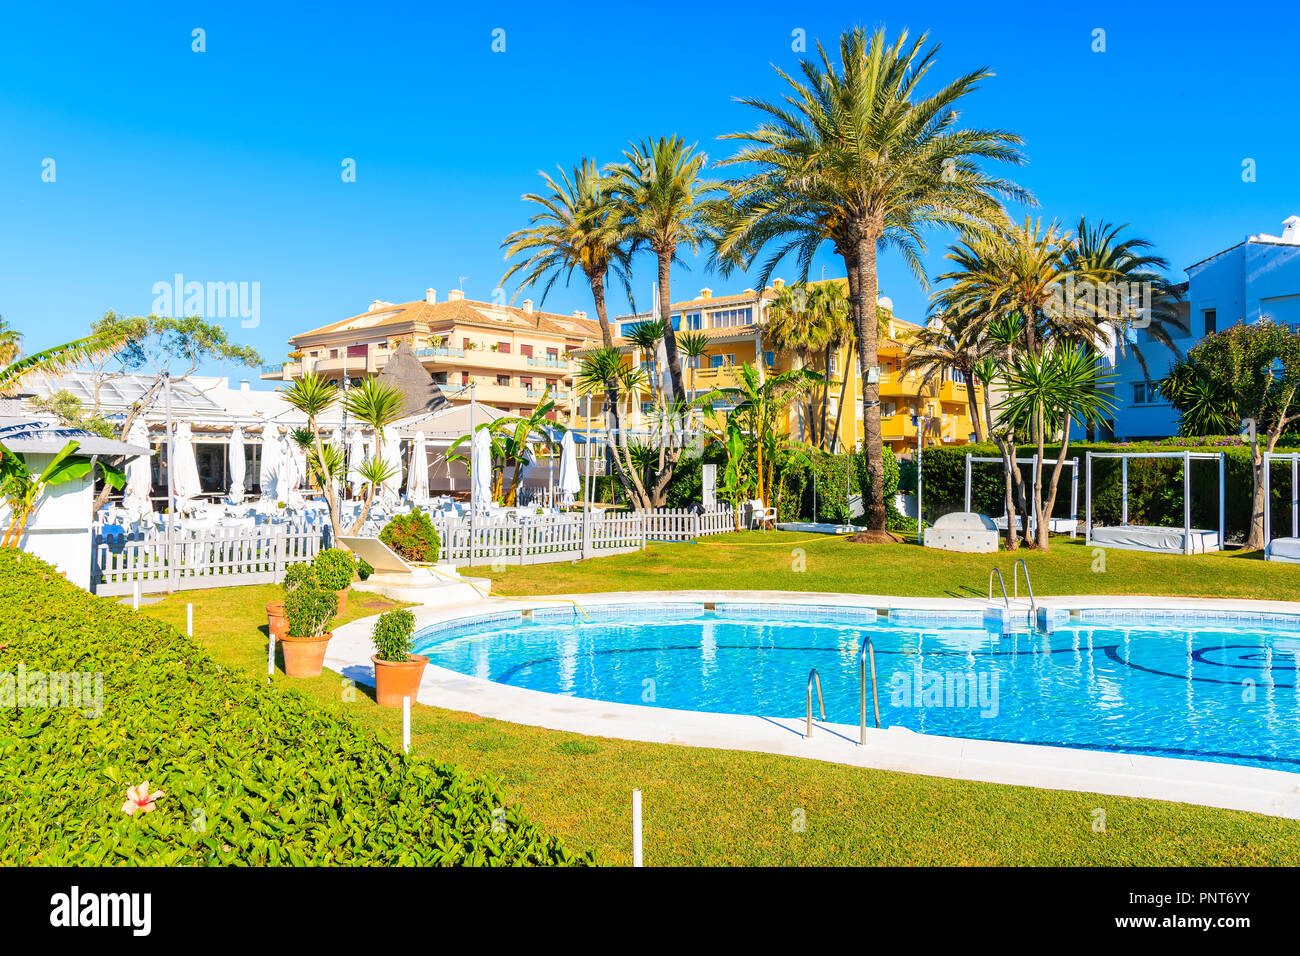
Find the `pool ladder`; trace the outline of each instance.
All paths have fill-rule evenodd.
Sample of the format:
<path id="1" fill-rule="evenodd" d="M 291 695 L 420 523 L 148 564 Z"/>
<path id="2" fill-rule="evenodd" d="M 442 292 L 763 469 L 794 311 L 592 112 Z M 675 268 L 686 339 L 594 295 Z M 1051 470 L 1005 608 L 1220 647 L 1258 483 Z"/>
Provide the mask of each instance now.
<path id="1" fill-rule="evenodd" d="M 988 584 L 988 598 L 991 602 L 994 596 L 993 587 L 993 581 L 995 574 L 1000 585 L 1008 620 L 1010 615 L 1012 597 L 1018 600 L 1018 583 L 1021 569 L 1023 568 L 1030 602 L 1030 607 L 1027 612 L 1028 626 L 1034 628 L 1037 615 L 1037 606 L 1027 565 L 1024 559 L 1020 558 L 1016 561 L 1013 571 L 1013 591 L 1011 596 L 1006 590 L 1004 579 L 1000 571 L 996 566 L 990 569 Z"/>
<path id="2" fill-rule="evenodd" d="M 878 730 L 881 725 L 874 652 L 874 646 L 871 638 L 868 634 L 862 641 L 859 655 L 860 677 L 860 744 L 865 745 L 867 741 L 867 716 L 866 691 L 868 674 L 870 675 L 872 699 L 874 710 L 875 726 Z M 805 740 L 811 737 L 813 723 L 812 695 L 815 686 L 822 720 L 826 720 L 821 682 L 817 669 L 813 668 L 809 673 L 806 689 L 806 721 Z"/>

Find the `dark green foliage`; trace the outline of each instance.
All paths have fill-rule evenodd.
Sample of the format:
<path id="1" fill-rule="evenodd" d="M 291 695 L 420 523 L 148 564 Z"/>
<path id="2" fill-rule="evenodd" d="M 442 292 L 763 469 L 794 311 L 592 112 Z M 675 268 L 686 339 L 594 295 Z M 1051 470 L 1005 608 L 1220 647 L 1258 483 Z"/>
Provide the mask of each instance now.
<path id="1" fill-rule="evenodd" d="M 795 446 L 783 452 L 778 462 L 776 485 L 778 490 L 776 506 L 781 521 L 806 520 L 845 523 L 850 521 L 849 495 L 861 495 L 866 502 L 870 491 L 870 482 L 865 455 L 859 452 L 835 454 L 802 446 Z M 899 516 L 893 503 L 894 494 L 899 490 L 900 467 L 891 450 L 884 448 L 885 484 L 884 493 L 891 529 Z"/>
<path id="2" fill-rule="evenodd" d="M 302 694 L 222 669 L 175 628 L 79 590 L 41 561 L 8 549 L 0 551 L 0 672 L 89 672 L 103 675 L 103 715 L 93 719 L 77 708 L 0 707 L 0 863 L 11 865 L 425 865 L 551 864 L 584 862 L 505 805 L 500 787 L 447 764 L 396 753 L 343 717 L 331 715 Z M 154 812 L 129 817 L 120 811 L 128 788 L 146 780 L 165 793 Z M 494 810 L 505 825 L 494 828 Z"/>
<path id="3" fill-rule="evenodd" d="M 286 568 L 282 586 L 286 594 L 290 593 L 303 586 L 318 587 L 319 583 L 315 566 L 310 563 L 301 563 L 291 565 Z"/>
<path id="4" fill-rule="evenodd" d="M 286 595 L 284 603 L 289 635 L 298 638 L 319 637 L 326 633 L 338 609 L 338 597 L 335 590 L 306 585 L 297 588 Z"/>
<path id="5" fill-rule="evenodd" d="M 381 660 L 393 662 L 403 662 L 407 660 L 412 648 L 412 639 L 415 621 L 413 613 L 406 609 L 398 609 L 381 614 L 372 628 L 372 640 L 377 655 Z"/>
<path id="6" fill-rule="evenodd" d="M 357 561 L 357 574 L 361 581 L 367 580 L 374 572 L 373 567 L 366 561 L 358 556 Z"/>
<path id="7" fill-rule="evenodd" d="M 313 562 L 319 586 L 332 591 L 342 590 L 350 585 L 356 570 L 356 561 L 351 553 L 335 548 L 328 548 L 319 552 Z"/>
<path id="8" fill-rule="evenodd" d="M 387 523 L 379 535 L 380 540 L 405 560 L 416 562 L 433 563 L 438 560 L 441 544 L 440 537 L 429 516 L 421 510 L 415 510 L 409 514 L 396 516 Z"/>

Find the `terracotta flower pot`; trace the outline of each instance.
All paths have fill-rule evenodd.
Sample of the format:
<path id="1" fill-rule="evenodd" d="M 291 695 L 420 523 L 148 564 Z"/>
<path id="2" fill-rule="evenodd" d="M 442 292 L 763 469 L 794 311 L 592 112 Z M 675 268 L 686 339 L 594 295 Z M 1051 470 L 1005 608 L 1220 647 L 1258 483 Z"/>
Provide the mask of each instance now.
<path id="1" fill-rule="evenodd" d="M 266 608 L 268 616 L 269 631 L 276 642 L 280 641 L 287 632 L 288 626 L 287 618 L 285 614 L 284 601 L 268 602 Z"/>
<path id="2" fill-rule="evenodd" d="M 375 668 L 376 686 L 376 699 L 380 706 L 400 708 L 404 697 L 410 697 L 414 703 L 428 659 L 425 655 L 409 654 L 406 662 L 395 662 L 382 660 L 376 655 L 370 656 Z"/>
<path id="3" fill-rule="evenodd" d="M 338 600 L 338 604 L 337 613 L 342 614 L 346 608 L 348 595 L 350 590 L 350 586 L 335 592 Z"/>
<path id="4" fill-rule="evenodd" d="M 332 636 L 332 632 L 328 632 L 318 638 L 301 638 L 285 634 L 281 641 L 286 677 L 318 677 L 321 673 L 328 643 Z"/>

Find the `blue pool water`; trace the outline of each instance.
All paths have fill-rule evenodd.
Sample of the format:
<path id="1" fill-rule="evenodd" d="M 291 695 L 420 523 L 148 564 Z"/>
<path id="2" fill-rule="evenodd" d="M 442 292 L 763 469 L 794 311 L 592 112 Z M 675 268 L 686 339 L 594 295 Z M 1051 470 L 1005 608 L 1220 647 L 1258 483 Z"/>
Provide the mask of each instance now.
<path id="1" fill-rule="evenodd" d="M 723 605 L 706 612 L 701 604 L 592 608 L 589 622 L 567 607 L 537 612 L 533 621 L 512 613 L 420 633 L 416 648 L 438 666 L 509 685 L 575 697 L 686 710 L 802 718 L 808 672 L 816 666 L 822 679 L 828 720 L 849 724 L 858 723 L 858 649 L 869 633 L 875 648 L 882 723 L 931 734 L 1085 748 L 1236 763 L 1300 772 L 1300 621 L 1292 617 L 1154 614 L 1098 611 L 1070 621 L 1061 613 L 1052 635 L 1023 631 L 1004 638 L 976 612 L 895 612 L 879 620 L 874 610 Z"/>

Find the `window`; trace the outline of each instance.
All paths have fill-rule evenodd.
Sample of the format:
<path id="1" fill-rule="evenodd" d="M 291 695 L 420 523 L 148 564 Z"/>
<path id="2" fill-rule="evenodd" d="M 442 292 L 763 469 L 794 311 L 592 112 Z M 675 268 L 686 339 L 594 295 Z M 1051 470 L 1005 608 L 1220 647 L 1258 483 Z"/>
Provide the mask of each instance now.
<path id="1" fill-rule="evenodd" d="M 752 309 L 748 308 L 725 310 L 709 313 L 709 328 L 730 328 L 743 326 L 752 323 Z"/>
<path id="2" fill-rule="evenodd" d="M 528 359 L 533 357 L 533 345 L 520 345 L 520 354 Z"/>
<path id="3" fill-rule="evenodd" d="M 520 377 L 520 386 L 526 389 L 530 389 L 531 391 L 533 385 L 531 377 Z"/>
<path id="4" fill-rule="evenodd" d="M 546 353 L 548 360 L 558 360 L 559 356 L 558 349 L 548 348 Z"/>
<path id="5" fill-rule="evenodd" d="M 725 357 L 725 364 L 728 366 L 734 366 L 736 363 L 736 357 L 734 353 L 728 353 Z"/>
<path id="6" fill-rule="evenodd" d="M 432 373 L 432 378 L 435 384 L 442 385 L 447 384 L 447 372 L 443 371 Z"/>
<path id="7" fill-rule="evenodd" d="M 468 386 L 470 383 L 470 374 L 467 372 L 461 372 L 461 384 L 464 386 Z"/>
<path id="8" fill-rule="evenodd" d="M 674 331 L 681 331 L 681 315 L 679 313 L 670 315 L 670 319 L 671 325 Z"/>
<path id="9" fill-rule="evenodd" d="M 462 341 L 462 349 L 467 350 L 469 349 L 471 344 L 471 340 L 466 336 Z"/>
<path id="10" fill-rule="evenodd" d="M 686 314 L 687 326 L 688 330 L 699 331 L 702 327 L 702 314 L 698 312 Z"/>
<path id="11" fill-rule="evenodd" d="M 1204 320 L 1204 331 L 1206 335 L 1213 333 L 1217 331 L 1217 309 L 1204 309 L 1202 312 Z"/>
<path id="12" fill-rule="evenodd" d="M 838 355 L 833 355 L 830 357 L 829 372 L 831 376 L 835 376 L 839 374 L 839 359 Z"/>
<path id="13" fill-rule="evenodd" d="M 1155 383 L 1150 383 L 1143 381 L 1133 383 L 1133 391 L 1134 397 L 1133 402 L 1136 405 L 1155 404 L 1160 404 L 1160 397 Z"/>
<path id="14" fill-rule="evenodd" d="M 892 418 L 896 412 L 896 404 L 892 402 L 883 402 L 881 405 L 881 418 Z"/>
<path id="15" fill-rule="evenodd" d="M 552 378 L 546 380 L 547 387 L 554 389 L 558 389 L 558 380 Z"/>
<path id="16" fill-rule="evenodd" d="M 338 349 L 331 349 L 329 358 L 334 359 L 338 358 Z"/>
<path id="17" fill-rule="evenodd" d="M 509 375 L 502 375 L 500 374 L 496 376 L 496 385 L 508 387 L 511 383 Z"/>
<path id="18" fill-rule="evenodd" d="M 498 342 L 498 352 L 504 354 L 510 354 L 511 350 L 511 343 L 507 341 Z"/>
<path id="19" fill-rule="evenodd" d="M 763 360 L 765 365 L 770 368 L 775 367 L 776 355 L 775 351 L 763 351 Z"/>
<path id="20" fill-rule="evenodd" d="M 708 356 L 710 364 L 710 368 L 720 368 L 723 364 L 723 356 L 719 355 Z"/>

